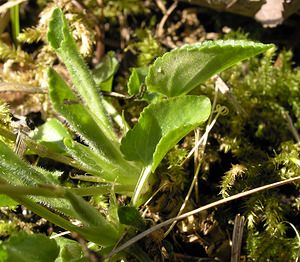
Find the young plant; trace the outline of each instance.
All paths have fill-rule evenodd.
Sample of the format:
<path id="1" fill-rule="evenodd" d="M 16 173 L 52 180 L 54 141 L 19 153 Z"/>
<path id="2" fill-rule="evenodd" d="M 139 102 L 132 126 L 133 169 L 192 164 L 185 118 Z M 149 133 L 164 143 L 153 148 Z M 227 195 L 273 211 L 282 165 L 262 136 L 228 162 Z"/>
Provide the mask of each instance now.
<path id="1" fill-rule="evenodd" d="M 0 142 L 1 155 L 0 170 L 0 193 L 4 193 L 46 219 L 67 230 L 78 233 L 87 240 L 111 249 L 120 238 L 125 229 L 125 225 L 132 225 L 130 219 L 132 209 L 121 209 L 117 212 L 117 205 L 112 201 L 106 218 L 80 196 L 92 195 L 121 193 L 132 197 L 131 206 L 136 207 L 144 203 L 147 193 L 151 192 L 151 175 L 156 169 L 166 154 L 181 139 L 198 126 L 203 124 L 211 114 L 211 105 L 209 99 L 204 96 L 188 95 L 189 92 L 216 74 L 240 61 L 263 52 L 273 46 L 246 41 L 216 41 L 183 46 L 168 53 L 157 59 L 148 69 L 145 80 L 148 91 L 155 93 L 157 97 L 156 102 L 150 103 L 142 112 L 137 124 L 120 139 L 116 135 L 111 118 L 107 112 L 108 103 L 102 95 L 96 84 L 92 74 L 80 55 L 63 13 L 60 9 L 54 9 L 48 31 L 48 42 L 68 70 L 74 87 L 70 87 L 62 77 L 53 69 L 48 69 L 49 94 L 54 110 L 65 118 L 71 129 L 79 135 L 83 143 L 73 140 L 66 128 L 56 120 L 50 120 L 37 133 L 35 137 L 42 144 L 31 149 L 43 147 L 47 148 L 47 158 L 59 154 L 64 161 L 86 172 L 103 183 L 99 186 L 87 188 L 68 188 L 60 186 L 57 178 L 59 174 L 50 172 L 31 166 L 16 155 L 8 146 Z M 43 135 L 49 128 L 55 130 L 57 135 L 46 142 Z M 139 88 L 131 82 L 131 93 L 138 92 Z M 69 219 L 80 221 L 80 226 L 75 226 Z M 25 142 L 30 146 L 35 143 L 28 137 Z M 139 85 L 139 80 L 134 83 Z M 30 197 L 25 195 L 35 195 Z"/>

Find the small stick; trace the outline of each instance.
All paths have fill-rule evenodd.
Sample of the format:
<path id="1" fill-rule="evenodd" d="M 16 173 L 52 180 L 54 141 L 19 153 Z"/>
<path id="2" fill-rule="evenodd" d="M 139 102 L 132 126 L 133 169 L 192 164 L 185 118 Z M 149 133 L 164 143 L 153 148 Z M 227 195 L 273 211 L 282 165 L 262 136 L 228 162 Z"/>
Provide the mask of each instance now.
<path id="1" fill-rule="evenodd" d="M 162 12 L 164 15 L 167 11 L 167 10 L 162 0 L 156 0 L 156 3 L 159 8 Z"/>
<path id="2" fill-rule="evenodd" d="M 115 254 L 123 250 L 128 247 L 155 231 L 174 222 L 175 221 L 184 219 L 188 217 L 196 214 L 208 209 L 216 207 L 240 198 L 244 197 L 260 192 L 281 186 L 300 180 L 300 176 L 292 178 L 286 180 L 270 184 L 249 190 L 214 202 L 196 209 L 192 211 L 188 212 L 176 217 L 167 220 L 150 228 L 139 234 L 134 237 L 122 245 L 118 247 L 112 252 L 107 256 L 108 259 L 114 255 Z"/>
<path id="3" fill-rule="evenodd" d="M 167 20 L 171 14 L 176 8 L 178 3 L 178 1 L 174 1 L 174 2 L 168 9 L 161 20 L 157 28 L 157 29 L 156 33 L 158 37 L 161 37 L 163 35 L 164 29 L 163 29 L 165 24 Z"/>

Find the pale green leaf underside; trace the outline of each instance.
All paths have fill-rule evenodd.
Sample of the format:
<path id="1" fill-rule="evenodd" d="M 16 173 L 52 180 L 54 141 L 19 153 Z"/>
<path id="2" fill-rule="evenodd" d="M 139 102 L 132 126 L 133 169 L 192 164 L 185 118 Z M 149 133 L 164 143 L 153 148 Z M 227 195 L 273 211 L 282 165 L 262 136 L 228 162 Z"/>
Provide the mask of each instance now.
<path id="1" fill-rule="evenodd" d="M 137 161 L 141 162 L 145 166 L 152 166 L 152 170 L 153 172 L 167 152 L 183 137 L 196 127 L 206 121 L 210 114 L 211 106 L 209 99 L 203 96 L 182 96 L 149 105 L 142 113 L 136 126 L 126 134 L 126 137 L 122 139 L 121 149 L 123 153 L 128 160 Z"/>
<path id="2" fill-rule="evenodd" d="M 67 138 L 72 139 L 72 138 L 68 131 L 61 122 L 60 123 L 57 119 L 51 118 L 50 118 L 45 123 L 34 130 L 32 137 L 32 139 L 52 150 L 60 153 L 65 152 L 65 148 L 63 142 L 64 139 Z"/>
<path id="3" fill-rule="evenodd" d="M 146 81 L 149 90 L 161 93 L 168 96 L 176 96 L 188 93 L 193 89 L 210 78 L 212 76 L 221 72 L 235 64 L 250 57 L 254 56 L 267 50 L 274 45 L 268 44 L 256 43 L 251 41 L 233 40 L 219 40 L 217 41 L 209 41 L 202 43 L 198 43 L 191 45 L 186 45 L 169 52 L 158 58 L 150 68 Z"/>

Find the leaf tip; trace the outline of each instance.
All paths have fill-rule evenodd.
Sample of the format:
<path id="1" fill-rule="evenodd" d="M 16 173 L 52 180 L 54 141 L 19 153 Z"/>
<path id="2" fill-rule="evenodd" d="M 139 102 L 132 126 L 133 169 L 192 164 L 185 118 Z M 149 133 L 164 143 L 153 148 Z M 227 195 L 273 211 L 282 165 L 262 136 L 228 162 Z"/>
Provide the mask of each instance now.
<path id="1" fill-rule="evenodd" d="M 59 48 L 64 38 L 64 34 L 63 30 L 67 25 L 63 12 L 60 8 L 55 8 L 52 13 L 47 34 L 47 38 L 49 43 L 52 48 L 57 49 Z"/>

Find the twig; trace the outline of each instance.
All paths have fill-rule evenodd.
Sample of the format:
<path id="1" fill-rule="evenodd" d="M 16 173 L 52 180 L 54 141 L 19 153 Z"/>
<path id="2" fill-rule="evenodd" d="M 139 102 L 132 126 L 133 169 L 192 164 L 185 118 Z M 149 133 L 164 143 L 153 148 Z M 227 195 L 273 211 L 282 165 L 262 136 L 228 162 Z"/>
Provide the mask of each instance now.
<path id="1" fill-rule="evenodd" d="M 202 161 L 204 154 L 206 143 L 207 142 L 205 142 L 202 147 L 201 153 L 200 155 L 199 149 L 195 151 L 194 156 L 194 166 L 196 166 L 197 167 L 194 172 L 194 177 L 197 176 L 197 179 L 198 177 L 198 173 L 199 173 L 202 162 Z M 195 197 L 195 203 L 198 204 L 199 204 L 199 190 L 198 179 L 197 180 L 196 178 L 194 185 Z M 195 142 L 199 140 L 200 138 L 200 132 L 199 128 L 195 130 Z"/>
<path id="2" fill-rule="evenodd" d="M 298 180 L 300 180 L 300 176 L 297 177 L 288 179 L 287 180 L 274 183 L 263 186 L 234 195 L 214 202 L 189 212 L 183 214 L 174 218 L 169 219 L 161 223 L 156 225 L 141 233 L 131 239 L 127 242 L 117 248 L 107 256 L 108 259 L 114 255 L 115 254 L 123 250 L 128 247 L 155 231 L 174 222 L 175 221 L 184 219 L 188 217 L 196 214 L 208 209 L 216 207 L 240 198 L 244 197 L 257 193 L 274 188 L 288 184 L 289 184 Z"/>
<path id="3" fill-rule="evenodd" d="M 156 3 L 159 8 L 162 12 L 164 15 L 167 11 L 167 10 L 162 0 L 156 0 Z"/>
<path id="4" fill-rule="evenodd" d="M 157 36 L 160 37 L 163 35 L 164 30 L 164 26 L 167 20 L 171 14 L 176 8 L 178 3 L 178 1 L 174 1 L 174 2 L 168 9 L 161 20 L 157 28 L 156 33 Z"/>

